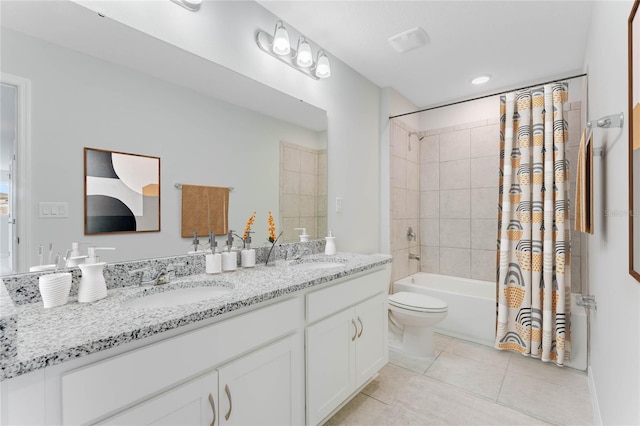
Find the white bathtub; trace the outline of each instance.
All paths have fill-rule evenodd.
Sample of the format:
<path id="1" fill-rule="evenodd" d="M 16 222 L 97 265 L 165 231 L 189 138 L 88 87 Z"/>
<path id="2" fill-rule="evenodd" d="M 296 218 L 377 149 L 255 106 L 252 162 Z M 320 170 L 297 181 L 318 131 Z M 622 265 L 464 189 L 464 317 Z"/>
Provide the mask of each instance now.
<path id="1" fill-rule="evenodd" d="M 435 328 L 436 332 L 488 346 L 494 347 L 496 309 L 496 294 L 495 283 L 428 273 L 419 272 L 394 283 L 394 292 L 405 291 L 421 293 L 443 300 L 448 306 L 448 316 Z M 571 360 L 564 364 L 570 367 L 586 371 L 587 365 L 587 321 L 585 309 L 580 306 L 576 305 L 576 295 L 572 294 L 571 319 L 571 329 L 572 343 Z"/>

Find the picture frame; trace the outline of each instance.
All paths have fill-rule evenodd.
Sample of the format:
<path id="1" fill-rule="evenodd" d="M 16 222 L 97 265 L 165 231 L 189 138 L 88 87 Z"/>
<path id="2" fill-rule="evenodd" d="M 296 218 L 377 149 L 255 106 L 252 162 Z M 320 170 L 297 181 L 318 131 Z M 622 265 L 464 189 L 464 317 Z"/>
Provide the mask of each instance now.
<path id="1" fill-rule="evenodd" d="M 84 235 L 148 232 L 157 232 L 161 231 L 160 174 L 160 158 L 151 156 L 84 147 Z"/>
<path id="2" fill-rule="evenodd" d="M 629 121 L 628 152 L 629 186 L 628 200 L 629 204 L 629 273 L 640 283 L 640 193 L 636 194 L 636 188 L 640 188 L 640 17 L 636 17 L 640 0 L 635 0 L 628 21 L 628 103 L 628 110 L 631 117 Z"/>

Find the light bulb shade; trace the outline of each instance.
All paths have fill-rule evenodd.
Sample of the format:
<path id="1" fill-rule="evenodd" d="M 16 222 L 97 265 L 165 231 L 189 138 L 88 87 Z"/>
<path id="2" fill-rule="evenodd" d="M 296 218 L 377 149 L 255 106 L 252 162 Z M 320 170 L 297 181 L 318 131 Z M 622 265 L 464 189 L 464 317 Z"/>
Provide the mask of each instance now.
<path id="1" fill-rule="evenodd" d="M 309 67 L 313 65 L 313 57 L 309 43 L 303 38 L 299 39 L 297 52 L 296 57 L 296 64 L 301 67 Z"/>
<path id="2" fill-rule="evenodd" d="M 281 21 L 277 21 L 273 40 L 272 49 L 274 53 L 281 56 L 286 55 L 290 53 L 290 44 L 288 32 Z"/>
<path id="3" fill-rule="evenodd" d="M 324 52 L 320 51 L 318 54 L 318 56 L 315 75 L 319 78 L 327 78 L 331 76 L 331 71 L 330 64 L 328 58 Z"/>

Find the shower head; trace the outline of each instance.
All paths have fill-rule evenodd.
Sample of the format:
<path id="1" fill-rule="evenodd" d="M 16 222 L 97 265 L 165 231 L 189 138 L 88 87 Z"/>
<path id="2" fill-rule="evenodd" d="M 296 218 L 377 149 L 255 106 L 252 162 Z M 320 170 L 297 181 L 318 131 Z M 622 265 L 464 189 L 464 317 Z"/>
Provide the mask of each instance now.
<path id="1" fill-rule="evenodd" d="M 425 136 L 421 136 L 419 133 L 415 132 L 410 132 L 408 136 L 410 139 L 412 135 L 414 135 L 418 137 L 418 141 L 422 141 L 423 140 Z"/>

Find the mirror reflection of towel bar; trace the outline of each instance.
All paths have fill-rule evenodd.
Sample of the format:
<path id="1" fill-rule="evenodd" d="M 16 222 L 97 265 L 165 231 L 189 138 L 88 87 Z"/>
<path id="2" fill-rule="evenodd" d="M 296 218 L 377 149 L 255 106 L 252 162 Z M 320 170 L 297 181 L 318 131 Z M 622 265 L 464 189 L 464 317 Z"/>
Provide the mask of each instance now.
<path id="1" fill-rule="evenodd" d="M 601 118 L 596 121 L 596 125 L 601 128 L 606 128 L 617 127 L 622 128 L 624 124 L 624 112 L 620 112 L 622 113 L 605 116 Z M 587 121 L 587 127 L 590 128 L 594 127 L 592 121 Z"/>
<path id="2" fill-rule="evenodd" d="M 182 188 L 182 184 L 180 183 L 174 183 L 174 187 L 177 189 L 181 190 Z M 234 188 L 232 187 L 228 187 L 229 191 L 233 191 Z"/>

